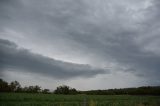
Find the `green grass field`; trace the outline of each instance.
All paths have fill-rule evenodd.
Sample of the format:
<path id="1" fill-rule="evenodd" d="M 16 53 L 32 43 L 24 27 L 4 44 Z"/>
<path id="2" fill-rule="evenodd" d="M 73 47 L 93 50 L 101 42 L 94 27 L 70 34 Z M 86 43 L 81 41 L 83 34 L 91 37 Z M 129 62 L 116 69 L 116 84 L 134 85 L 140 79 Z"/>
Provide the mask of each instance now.
<path id="1" fill-rule="evenodd" d="M 138 96 L 120 95 L 110 95 L 112 96 L 106 95 L 107 96 L 103 95 L 63 95 L 47 94 L 43 94 L 19 93 L 0 93 L 0 106 L 160 106 L 160 96 Z"/>

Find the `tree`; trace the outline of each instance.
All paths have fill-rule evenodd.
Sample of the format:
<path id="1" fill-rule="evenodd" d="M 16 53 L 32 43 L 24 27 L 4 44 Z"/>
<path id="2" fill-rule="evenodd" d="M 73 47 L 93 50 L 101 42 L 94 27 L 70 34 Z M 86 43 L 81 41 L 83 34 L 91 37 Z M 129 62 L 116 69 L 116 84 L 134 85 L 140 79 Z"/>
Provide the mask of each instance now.
<path id="1" fill-rule="evenodd" d="M 37 85 L 36 86 L 32 86 L 26 87 L 23 88 L 23 92 L 32 93 L 39 93 L 41 91 L 41 87 Z"/>
<path id="2" fill-rule="evenodd" d="M 42 90 L 42 94 L 43 93 L 47 94 L 51 92 L 50 91 L 49 89 L 46 89 Z"/>
<path id="3" fill-rule="evenodd" d="M 37 85 L 35 86 L 33 86 L 25 87 L 26 92 L 35 93 L 37 93 L 41 91 L 41 87 Z"/>
<path id="4" fill-rule="evenodd" d="M 55 91 L 53 92 L 56 94 L 69 94 L 69 86 L 63 85 L 58 87 L 57 87 Z"/>
<path id="5" fill-rule="evenodd" d="M 28 91 L 29 87 L 25 86 L 22 90 L 24 92 L 29 92 L 29 89 Z"/>
<path id="6" fill-rule="evenodd" d="M 77 94 L 78 93 L 76 89 L 74 88 L 72 88 L 69 90 L 69 94 Z"/>
<path id="7" fill-rule="evenodd" d="M 11 91 L 16 92 L 21 91 L 21 86 L 19 82 L 17 81 L 12 81 L 9 86 Z"/>
<path id="8" fill-rule="evenodd" d="M 6 92 L 10 91 L 8 83 L 4 81 L 1 79 L 0 80 L 0 92 Z"/>
<path id="9" fill-rule="evenodd" d="M 34 92 L 37 93 L 41 91 L 41 87 L 37 85 L 35 86 L 34 87 Z"/>
<path id="10" fill-rule="evenodd" d="M 55 91 L 53 92 L 56 94 L 77 94 L 78 93 L 76 89 L 74 88 L 68 87 L 70 86 L 63 85 L 58 87 L 57 87 Z"/>

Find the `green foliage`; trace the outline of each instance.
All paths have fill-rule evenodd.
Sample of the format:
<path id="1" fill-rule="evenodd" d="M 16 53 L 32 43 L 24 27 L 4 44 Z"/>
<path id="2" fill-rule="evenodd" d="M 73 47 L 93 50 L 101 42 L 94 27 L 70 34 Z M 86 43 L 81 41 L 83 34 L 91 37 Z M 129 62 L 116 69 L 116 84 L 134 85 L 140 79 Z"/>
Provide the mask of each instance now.
<path id="1" fill-rule="evenodd" d="M 155 106 L 159 106 L 160 102 L 160 97 L 158 96 L 140 96 L 122 95 L 81 95 L 83 94 L 75 95 L 62 95 L 50 94 L 32 93 L 1 93 L 0 96 L 0 106 Z M 84 97 L 85 98 L 85 102 L 84 99 Z M 84 104 L 86 101 L 85 105 Z"/>
<path id="2" fill-rule="evenodd" d="M 0 92 L 6 92 L 10 91 L 10 89 L 8 83 L 6 82 L 1 79 L 0 80 Z"/>
<path id="3" fill-rule="evenodd" d="M 37 85 L 35 86 L 24 87 L 23 91 L 26 92 L 33 93 L 37 93 L 41 91 L 41 87 L 40 87 Z"/>
<path id="4" fill-rule="evenodd" d="M 149 86 L 145 86 L 147 87 L 132 88 L 127 88 L 119 89 L 115 89 L 101 90 L 95 90 L 85 91 L 81 91 L 81 93 L 91 95 L 160 95 L 160 86 L 155 86 L 153 87 Z"/>
<path id="5" fill-rule="evenodd" d="M 31 86 L 22 88 L 19 82 L 17 81 L 13 81 L 9 84 L 1 79 L 0 80 L 0 92 L 26 92 L 33 93 L 37 93 L 41 92 L 41 87 L 37 85 L 35 86 Z"/>
<path id="6" fill-rule="evenodd" d="M 74 88 L 68 87 L 70 86 L 63 85 L 58 87 L 57 87 L 55 91 L 53 92 L 56 94 L 66 94 L 64 95 L 71 94 L 79 94 L 96 95 L 160 95 L 160 86 L 152 86 L 154 87 L 148 86 L 136 88 L 132 88 L 116 89 L 100 90 L 81 91 L 78 91 Z M 12 81 L 12 82 L 8 84 L 7 82 L 2 80 L 1 78 L 0 80 L 0 92 L 18 92 L 35 93 L 50 93 L 49 89 L 41 89 L 41 87 L 37 85 L 35 86 L 31 86 L 22 88 L 19 82 L 17 81 Z"/>
<path id="7" fill-rule="evenodd" d="M 53 92 L 56 94 L 66 94 L 64 95 L 69 94 L 77 94 L 77 92 L 75 88 L 70 88 L 69 86 L 63 85 L 58 87 L 57 87 L 55 91 Z"/>
<path id="8" fill-rule="evenodd" d="M 91 100 L 90 99 L 89 106 L 96 106 L 97 105 L 95 101 Z"/>
<path id="9" fill-rule="evenodd" d="M 21 87 L 20 83 L 17 81 L 12 81 L 9 86 L 11 91 L 14 92 L 20 92 L 22 90 Z"/>
<path id="10" fill-rule="evenodd" d="M 45 89 L 41 91 L 43 92 L 41 93 L 49 94 L 50 92 L 50 90 L 49 89 Z"/>

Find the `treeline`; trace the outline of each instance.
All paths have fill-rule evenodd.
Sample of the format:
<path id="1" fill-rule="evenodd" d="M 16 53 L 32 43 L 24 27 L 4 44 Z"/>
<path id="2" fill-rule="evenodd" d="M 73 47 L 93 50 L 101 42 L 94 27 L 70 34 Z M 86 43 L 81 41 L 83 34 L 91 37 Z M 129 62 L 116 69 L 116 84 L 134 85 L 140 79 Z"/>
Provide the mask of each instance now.
<path id="1" fill-rule="evenodd" d="M 13 81 L 9 83 L 1 79 L 0 80 L 0 92 L 19 92 L 34 93 L 40 93 L 38 92 L 46 93 L 50 93 L 49 89 L 41 89 L 41 87 L 37 85 L 33 86 L 29 86 L 21 87 L 20 83 L 17 81 Z"/>
<path id="2" fill-rule="evenodd" d="M 90 95 L 160 95 L 160 86 L 143 86 L 145 87 L 131 88 L 116 89 L 101 90 L 95 90 L 85 91 L 81 91 L 81 93 L 82 93 Z"/>
<path id="3" fill-rule="evenodd" d="M 42 93 L 49 94 L 47 93 L 62 94 L 78 94 L 78 91 L 74 88 L 72 88 L 68 86 L 64 85 L 58 87 L 53 91 L 48 90 L 50 89 L 41 89 L 41 87 L 37 85 L 33 86 L 28 86 L 22 87 L 18 81 L 13 81 L 9 83 L 1 79 L 0 80 L 0 92 L 15 92 L 19 93 L 17 92 L 22 93 Z"/>
<path id="4" fill-rule="evenodd" d="M 64 85 L 58 87 L 53 91 L 48 90 L 50 89 L 41 89 L 41 87 L 37 85 L 33 86 L 30 86 L 22 87 L 18 81 L 13 81 L 9 83 L 1 79 L 0 80 L 0 92 L 16 92 L 33 93 L 46 93 L 44 94 L 48 93 L 61 94 L 66 94 L 64 95 L 71 94 L 79 94 L 96 95 L 160 95 L 160 86 L 147 86 L 135 88 L 130 88 L 116 89 L 100 90 L 81 91 L 78 91 L 74 88 L 72 88 L 68 86 Z"/>

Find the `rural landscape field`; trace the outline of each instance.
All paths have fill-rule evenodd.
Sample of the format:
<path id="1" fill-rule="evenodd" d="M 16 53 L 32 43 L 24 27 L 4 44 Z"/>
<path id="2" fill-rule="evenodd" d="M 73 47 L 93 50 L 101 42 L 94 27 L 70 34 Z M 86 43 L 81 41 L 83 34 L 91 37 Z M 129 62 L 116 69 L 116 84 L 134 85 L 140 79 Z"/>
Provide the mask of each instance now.
<path id="1" fill-rule="evenodd" d="M 156 86 L 152 87 L 150 86 L 134 88 L 113 89 L 99 90 L 93 90 L 83 91 L 77 90 L 66 85 L 59 86 L 53 91 L 52 91 L 48 89 L 43 89 L 39 86 L 38 85 L 32 86 L 28 86 L 22 87 L 20 83 L 17 81 L 13 81 L 9 83 L 5 81 L 2 79 L 0 79 L 0 106 L 159 106 L 160 102 L 160 86 Z"/>
<path id="2" fill-rule="evenodd" d="M 44 94 L 18 93 L 1 93 L 0 96 L 0 106 L 160 106 L 160 97 L 158 96 L 138 96 L 120 95 L 81 95 L 62 95 L 48 94 Z"/>
<path id="3" fill-rule="evenodd" d="M 0 0 L 0 106 L 160 106 L 160 0 Z"/>

